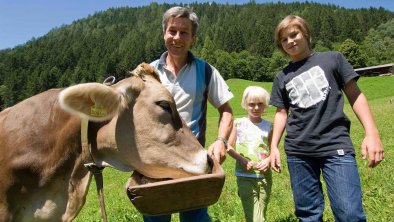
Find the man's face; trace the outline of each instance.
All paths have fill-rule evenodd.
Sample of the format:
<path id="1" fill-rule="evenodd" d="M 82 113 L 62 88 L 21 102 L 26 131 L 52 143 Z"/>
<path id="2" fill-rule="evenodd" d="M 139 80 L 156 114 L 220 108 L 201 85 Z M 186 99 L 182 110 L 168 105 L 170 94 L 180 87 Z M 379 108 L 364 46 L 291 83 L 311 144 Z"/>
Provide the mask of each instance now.
<path id="1" fill-rule="evenodd" d="M 193 43 L 195 42 L 196 38 L 192 33 L 192 22 L 187 18 L 175 18 L 171 17 L 168 21 L 166 30 L 164 32 L 164 36 L 165 44 L 168 50 L 169 55 L 173 57 L 185 57 Z"/>

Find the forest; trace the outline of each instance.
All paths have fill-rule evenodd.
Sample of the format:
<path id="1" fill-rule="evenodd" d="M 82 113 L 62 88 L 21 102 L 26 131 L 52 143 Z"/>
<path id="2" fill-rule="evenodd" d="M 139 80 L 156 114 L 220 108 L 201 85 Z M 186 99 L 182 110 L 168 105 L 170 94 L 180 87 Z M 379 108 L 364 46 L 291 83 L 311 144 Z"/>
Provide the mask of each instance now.
<path id="1" fill-rule="evenodd" d="M 274 3 L 258 4 L 251 0 L 248 4 L 238 5 L 210 3 L 195 3 L 182 6 L 192 7 L 199 17 L 200 23 L 197 42 L 192 49 L 193 54 L 204 59 L 217 68 L 225 79 L 235 78 L 263 82 L 271 81 L 277 72 L 290 61 L 274 47 L 274 33 L 277 23 L 287 15 L 294 14 L 305 18 L 311 26 L 313 48 L 317 51 L 333 50 L 342 52 L 354 68 L 394 63 L 394 12 L 379 8 L 348 9 L 334 5 L 309 2 L 299 3 Z M 0 50 L 0 110 L 13 105 L 26 98 L 51 88 L 64 87 L 83 82 L 101 82 L 107 77 L 111 75 L 119 79 L 126 77 L 128 72 L 142 62 L 150 62 L 158 58 L 165 50 L 161 21 L 163 13 L 174 5 L 152 3 L 148 6 L 132 8 L 128 7 L 110 9 L 98 12 L 83 19 L 78 20 L 69 25 L 54 28 L 41 38 L 34 38 L 27 42 L 14 48 Z"/>

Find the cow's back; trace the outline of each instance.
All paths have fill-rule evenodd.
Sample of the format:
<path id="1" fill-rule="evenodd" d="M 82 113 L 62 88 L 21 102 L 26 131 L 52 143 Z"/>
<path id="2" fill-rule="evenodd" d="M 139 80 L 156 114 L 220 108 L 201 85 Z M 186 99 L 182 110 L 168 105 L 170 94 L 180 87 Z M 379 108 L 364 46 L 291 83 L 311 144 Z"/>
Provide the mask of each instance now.
<path id="1" fill-rule="evenodd" d="M 6 109 L 0 113 L 0 165 L 0 217 L 0 221 L 24 221 L 21 215 L 27 216 L 26 221 L 34 214 L 40 214 L 39 209 L 47 209 L 46 205 L 53 205 L 54 211 L 64 212 L 64 203 L 59 204 L 54 202 L 46 203 L 49 197 L 53 198 L 50 193 L 56 192 L 61 193 L 62 197 L 67 201 L 67 191 L 68 187 L 63 184 L 56 184 L 58 180 L 68 181 L 71 176 L 77 158 L 81 151 L 79 140 L 80 140 L 80 119 L 70 116 L 59 107 L 57 99 L 60 89 L 54 89 L 39 94 L 21 102 L 12 107 Z M 15 215 L 12 219 L 10 215 Z"/>

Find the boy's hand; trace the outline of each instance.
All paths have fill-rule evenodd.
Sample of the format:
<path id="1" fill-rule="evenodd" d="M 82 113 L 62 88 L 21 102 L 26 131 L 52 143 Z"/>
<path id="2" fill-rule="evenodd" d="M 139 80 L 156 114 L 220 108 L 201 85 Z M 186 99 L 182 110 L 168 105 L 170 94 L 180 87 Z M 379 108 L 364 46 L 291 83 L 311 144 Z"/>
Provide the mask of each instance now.
<path id="1" fill-rule="evenodd" d="M 270 157 L 271 163 L 271 167 L 275 172 L 280 173 L 281 171 L 280 167 L 281 167 L 280 153 L 278 148 L 273 146 L 271 146 L 271 153 Z"/>
<path id="2" fill-rule="evenodd" d="M 379 136 L 377 135 L 369 136 L 367 135 L 364 139 L 362 145 L 362 158 L 365 159 L 368 157 L 368 166 L 372 168 L 378 165 L 384 158 L 384 151 L 382 143 Z"/>

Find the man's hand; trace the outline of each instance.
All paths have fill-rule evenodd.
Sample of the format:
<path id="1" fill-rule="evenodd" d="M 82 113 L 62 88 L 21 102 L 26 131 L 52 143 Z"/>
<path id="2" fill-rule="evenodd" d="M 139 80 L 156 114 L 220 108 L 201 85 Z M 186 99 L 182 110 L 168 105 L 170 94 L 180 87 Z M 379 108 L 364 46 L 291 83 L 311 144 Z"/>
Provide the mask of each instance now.
<path id="1" fill-rule="evenodd" d="M 208 153 L 211 158 L 216 160 L 218 163 L 222 164 L 226 158 L 226 147 L 223 141 L 219 140 L 217 140 L 213 143 L 212 143 L 208 149 Z"/>
<path id="2" fill-rule="evenodd" d="M 227 142 L 228 136 L 229 136 L 231 132 L 233 127 L 232 110 L 228 102 L 226 102 L 218 108 L 218 111 L 220 115 L 218 129 L 218 136 L 215 142 L 211 144 L 209 148 L 208 149 L 208 153 L 210 157 L 214 159 L 221 164 L 223 163 L 226 157 Z"/>

